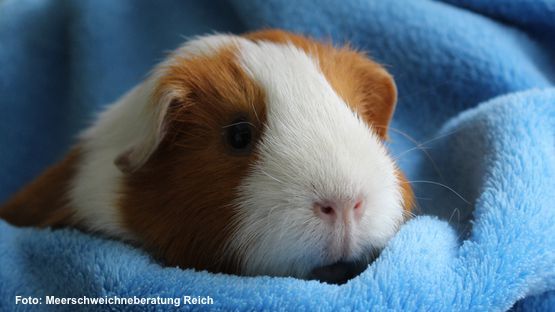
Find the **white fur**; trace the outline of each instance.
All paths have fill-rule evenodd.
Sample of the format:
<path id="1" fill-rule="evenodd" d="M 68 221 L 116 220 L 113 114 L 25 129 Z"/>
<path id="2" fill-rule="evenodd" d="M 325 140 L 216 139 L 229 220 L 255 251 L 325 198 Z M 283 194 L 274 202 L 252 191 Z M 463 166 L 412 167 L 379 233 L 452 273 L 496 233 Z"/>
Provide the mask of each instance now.
<path id="1" fill-rule="evenodd" d="M 395 232 L 403 218 L 402 198 L 393 163 L 379 139 L 363 121 L 357 116 L 335 92 L 319 69 L 317 61 L 293 45 L 276 44 L 268 42 L 252 43 L 241 42 L 240 61 L 246 72 L 265 90 L 267 105 L 267 123 L 262 137 L 257 148 L 260 158 L 240 187 L 240 197 L 237 203 L 237 229 L 229 243 L 228 252 L 240 257 L 243 274 L 260 274 L 306 276 L 314 267 L 333 263 L 339 260 L 353 260 L 369 254 L 373 248 L 382 247 Z M 354 221 L 348 229 L 342 226 L 333 227 L 316 216 L 312 208 L 314 202 L 331 198 L 353 199 L 362 196 L 365 212 L 359 223 Z M 342 243 L 347 245 L 333 249 Z"/>
<path id="2" fill-rule="evenodd" d="M 113 162 L 119 157 L 125 154 L 132 166 L 139 166 L 147 160 L 159 143 L 163 134 L 162 120 L 173 95 L 169 92 L 153 103 L 152 93 L 158 79 L 177 57 L 191 57 L 215 53 L 223 46 L 233 44 L 240 46 L 238 60 L 248 73 L 264 90 L 267 97 L 267 125 L 257 149 L 260 158 L 240 187 L 237 208 L 236 231 L 229 241 L 228 253 L 239 257 L 244 274 L 261 274 L 306 276 L 312 268 L 334 262 L 343 258 L 352 259 L 362 256 L 375 247 L 382 247 L 394 233 L 402 218 L 401 196 L 394 165 L 378 138 L 357 115 L 353 113 L 327 82 L 314 59 L 293 46 L 263 42 L 257 44 L 238 37 L 222 35 L 194 38 L 156 68 L 150 78 L 132 90 L 102 113 L 96 123 L 82 135 L 82 157 L 70 194 L 71 205 L 76 208 L 76 217 L 90 228 L 117 237 L 133 239 L 132 234 L 124 228 L 122 217 L 117 208 L 123 174 Z M 311 206 L 315 201 L 330 198 L 353 198 L 358 196 L 364 197 L 366 211 L 361 220 L 348 229 L 342 226 L 333 228 L 315 216 Z M 341 243 L 347 246 L 337 251 Z"/>
<path id="3" fill-rule="evenodd" d="M 187 42 L 175 51 L 174 55 L 189 58 L 195 56 L 205 56 L 217 53 L 222 47 L 232 45 L 244 40 L 243 38 L 236 36 L 232 35 L 218 34 L 197 37 Z M 169 58 L 169 60 L 173 60 L 173 58 Z"/>
<path id="4" fill-rule="evenodd" d="M 213 35 L 197 38 L 186 43 L 157 67 L 148 79 L 130 91 L 100 115 L 95 124 L 81 135 L 81 142 L 82 158 L 70 191 L 70 201 L 76 212 L 76 221 L 82 222 L 90 229 L 121 238 L 133 239 L 133 235 L 123 227 L 123 219 L 117 208 L 121 193 L 121 182 L 123 174 L 114 163 L 121 155 L 125 155 L 132 168 L 137 167 L 144 163 L 157 147 L 163 135 L 163 127 L 162 123 L 167 108 L 173 96 L 170 91 L 154 104 L 152 94 L 158 78 L 164 75 L 165 69 L 178 57 L 187 58 L 202 55 L 210 55 L 216 52 L 222 46 L 233 43 L 237 37 L 225 35 Z"/>

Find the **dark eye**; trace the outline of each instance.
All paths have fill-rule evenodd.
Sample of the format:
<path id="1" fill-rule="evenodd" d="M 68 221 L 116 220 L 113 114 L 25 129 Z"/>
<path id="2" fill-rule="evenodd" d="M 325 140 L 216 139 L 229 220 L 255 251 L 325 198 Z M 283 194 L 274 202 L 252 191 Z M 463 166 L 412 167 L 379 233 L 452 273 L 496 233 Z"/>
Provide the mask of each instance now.
<path id="1" fill-rule="evenodd" d="M 229 146 L 235 151 L 240 152 L 244 152 L 249 150 L 253 139 L 252 124 L 248 122 L 243 119 L 238 119 L 231 124 L 225 127 L 225 138 Z"/>

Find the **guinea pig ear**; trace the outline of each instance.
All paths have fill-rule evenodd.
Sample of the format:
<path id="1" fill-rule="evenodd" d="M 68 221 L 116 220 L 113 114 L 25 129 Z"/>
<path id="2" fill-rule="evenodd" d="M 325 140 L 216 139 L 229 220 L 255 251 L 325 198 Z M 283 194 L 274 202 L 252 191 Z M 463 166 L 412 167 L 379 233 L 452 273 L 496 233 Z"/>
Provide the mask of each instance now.
<path id="1" fill-rule="evenodd" d="M 397 89 L 394 81 L 391 75 L 381 67 L 376 64 L 372 64 L 375 66 L 365 66 L 365 69 L 361 75 L 359 82 L 362 83 L 360 90 L 362 97 L 360 112 L 363 117 L 370 123 L 377 134 L 383 139 L 387 139 L 387 131 L 395 109 L 397 98 Z"/>
<path id="2" fill-rule="evenodd" d="M 175 95 L 169 92 L 163 93 L 157 91 L 155 79 L 150 78 L 130 91 L 101 115 L 96 125 L 86 133 L 85 137 L 90 136 L 95 141 L 116 151 L 114 163 L 118 169 L 125 173 L 130 173 L 140 168 L 153 154 L 164 137 L 166 113 Z"/>

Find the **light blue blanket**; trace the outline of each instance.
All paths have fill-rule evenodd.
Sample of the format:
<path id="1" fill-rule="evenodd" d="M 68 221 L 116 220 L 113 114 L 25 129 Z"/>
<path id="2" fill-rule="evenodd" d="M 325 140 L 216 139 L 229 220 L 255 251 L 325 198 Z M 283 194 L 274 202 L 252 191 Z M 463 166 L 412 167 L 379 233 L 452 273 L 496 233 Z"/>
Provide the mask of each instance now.
<path id="1" fill-rule="evenodd" d="M 180 305 L 180 309 L 263 310 L 386 310 L 468 311 L 555 310 L 555 76 L 555 0 L 517 1 L 410 1 L 354 0 L 332 1 L 246 0 L 224 1 L 162 1 L 108 0 L 72 1 L 0 0 L 0 202 L 61 156 L 78 130 L 86 126 L 93 113 L 141 80 L 149 68 L 180 43 L 184 37 L 213 31 L 239 32 L 264 27 L 280 27 L 340 43 L 349 42 L 384 64 L 396 78 L 400 97 L 390 136 L 390 146 L 415 187 L 420 215 L 403 226 L 378 259 L 359 276 L 342 286 L 285 278 L 248 278 L 161 267 L 143 252 L 116 241 L 105 240 L 69 229 L 55 231 L 13 227 L 0 220 L 0 311 L 44 309 L 176 309 L 171 305 L 86 306 L 46 305 L 46 296 L 67 297 L 154 297 L 211 296 L 214 305 Z M 42 305 L 15 305 L 16 296 L 41 298 Z"/>

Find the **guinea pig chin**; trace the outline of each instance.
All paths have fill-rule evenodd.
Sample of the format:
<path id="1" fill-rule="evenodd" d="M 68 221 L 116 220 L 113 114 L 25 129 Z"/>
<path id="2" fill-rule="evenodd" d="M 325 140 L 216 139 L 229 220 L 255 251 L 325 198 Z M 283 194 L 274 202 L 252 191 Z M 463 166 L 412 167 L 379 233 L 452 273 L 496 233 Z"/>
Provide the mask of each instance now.
<path id="1" fill-rule="evenodd" d="M 227 247 L 227 252 L 236 256 L 243 274 L 253 275 L 264 274 L 307 277 L 314 268 L 328 265 L 341 261 L 367 261 L 374 249 L 383 247 L 396 231 L 403 219 L 403 199 L 396 168 L 378 137 L 360 117 L 349 108 L 321 73 L 314 59 L 293 46 L 260 43 L 241 50 L 240 60 L 247 73 L 265 90 L 267 105 L 266 127 L 257 147 L 258 159 L 240 185 L 233 233 Z"/>

